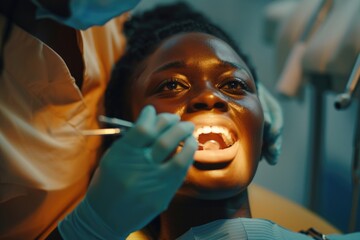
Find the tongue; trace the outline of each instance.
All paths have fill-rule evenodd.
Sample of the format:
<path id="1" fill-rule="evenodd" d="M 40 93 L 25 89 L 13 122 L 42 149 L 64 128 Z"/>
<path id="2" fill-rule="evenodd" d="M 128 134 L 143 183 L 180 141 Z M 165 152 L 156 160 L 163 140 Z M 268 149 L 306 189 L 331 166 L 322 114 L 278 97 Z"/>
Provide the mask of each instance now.
<path id="1" fill-rule="evenodd" d="M 199 149 L 200 150 L 206 150 L 206 146 L 210 146 L 209 145 L 211 142 L 211 147 L 215 147 L 215 143 L 216 145 L 216 149 L 223 149 L 228 147 L 224 141 L 221 134 L 213 133 L 210 133 L 206 134 L 200 134 L 198 138 L 198 142 L 204 145 L 204 147 L 200 146 Z"/>
<path id="2" fill-rule="evenodd" d="M 219 150 L 220 148 L 220 144 L 214 140 L 210 140 L 210 141 L 205 142 L 202 147 L 203 147 L 203 150 Z"/>

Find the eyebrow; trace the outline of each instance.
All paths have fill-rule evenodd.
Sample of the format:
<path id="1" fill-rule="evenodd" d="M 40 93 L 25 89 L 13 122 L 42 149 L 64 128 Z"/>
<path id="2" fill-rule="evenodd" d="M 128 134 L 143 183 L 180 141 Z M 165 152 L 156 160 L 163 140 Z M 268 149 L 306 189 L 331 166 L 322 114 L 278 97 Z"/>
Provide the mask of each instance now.
<path id="1" fill-rule="evenodd" d="M 168 63 L 167 63 L 161 66 L 154 71 L 155 73 L 163 71 L 170 69 L 177 68 L 184 68 L 188 66 L 186 62 L 184 61 L 176 61 Z M 229 67 L 247 71 L 245 67 L 232 62 L 221 60 L 219 66 L 222 67 L 226 68 Z"/>
<path id="2" fill-rule="evenodd" d="M 242 66 L 235 63 L 226 61 L 220 60 L 221 61 L 221 65 L 225 67 L 229 67 L 229 66 L 233 68 L 237 68 L 236 69 L 245 71 L 249 76 L 250 77 L 253 79 L 253 76 L 250 70 L 249 70 L 247 65 L 245 63 L 245 66 Z"/>
<path id="3" fill-rule="evenodd" d="M 175 61 L 173 62 L 167 63 L 161 66 L 154 71 L 155 73 L 163 71 L 170 69 L 177 68 L 183 68 L 187 67 L 187 63 L 186 65 L 185 61 Z"/>
<path id="4" fill-rule="evenodd" d="M 247 69 L 245 67 L 232 62 L 221 60 L 220 61 L 220 65 L 224 67 L 229 67 L 236 68 L 240 70 L 245 69 L 243 70 Z"/>

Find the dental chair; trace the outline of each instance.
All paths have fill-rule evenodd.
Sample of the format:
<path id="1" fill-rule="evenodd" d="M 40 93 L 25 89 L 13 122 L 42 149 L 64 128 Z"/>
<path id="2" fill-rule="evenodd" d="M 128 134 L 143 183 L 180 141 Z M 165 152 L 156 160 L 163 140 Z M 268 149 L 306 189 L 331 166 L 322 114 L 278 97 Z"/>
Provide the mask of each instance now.
<path id="1" fill-rule="evenodd" d="M 251 208 L 252 217 L 266 219 L 270 220 L 286 228 L 296 232 L 303 230 L 307 230 L 310 228 L 314 228 L 318 231 L 326 235 L 326 234 L 341 233 L 341 231 L 316 214 L 306 208 L 259 185 L 252 183 L 249 188 L 249 200 Z"/>

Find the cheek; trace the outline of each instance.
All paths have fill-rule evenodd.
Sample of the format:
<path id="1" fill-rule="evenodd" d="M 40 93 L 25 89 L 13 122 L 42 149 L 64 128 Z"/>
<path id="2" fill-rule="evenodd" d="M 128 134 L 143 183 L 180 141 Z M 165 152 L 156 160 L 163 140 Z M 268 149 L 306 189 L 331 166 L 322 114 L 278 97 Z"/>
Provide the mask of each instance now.
<path id="1" fill-rule="evenodd" d="M 146 100 L 139 98 L 135 98 L 137 99 L 133 99 L 131 103 L 131 114 L 130 114 L 132 119 L 130 120 L 134 122 L 135 122 L 143 109 L 146 105 L 149 105 L 144 101 Z"/>
<path id="2" fill-rule="evenodd" d="M 234 104 L 233 108 L 235 113 L 237 123 L 240 129 L 240 133 L 249 152 L 255 157 L 259 157 L 261 152 L 263 132 L 264 122 L 264 118 L 262 109 L 259 101 L 248 101 L 241 104 Z"/>
<path id="3" fill-rule="evenodd" d="M 147 98 L 145 101 L 145 105 L 150 105 L 154 106 L 158 114 L 159 113 L 165 113 L 163 112 L 170 113 L 174 113 L 180 115 L 183 111 L 184 107 L 183 105 L 178 103 L 178 102 L 168 100 L 168 99 L 151 98 Z"/>

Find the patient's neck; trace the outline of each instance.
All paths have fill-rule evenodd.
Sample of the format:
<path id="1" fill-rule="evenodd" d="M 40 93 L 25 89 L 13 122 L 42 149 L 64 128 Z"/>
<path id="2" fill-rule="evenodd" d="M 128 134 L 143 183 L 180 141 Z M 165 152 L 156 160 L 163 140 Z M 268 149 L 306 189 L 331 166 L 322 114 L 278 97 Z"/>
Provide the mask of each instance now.
<path id="1" fill-rule="evenodd" d="M 233 197 L 223 200 L 201 200 L 179 195 L 175 197 L 167 209 L 160 217 L 161 226 L 160 239 L 175 239 L 193 227 L 205 224 L 218 219 L 227 219 L 241 217 L 251 217 L 251 213 L 248 198 L 247 190 L 244 191 Z"/>

